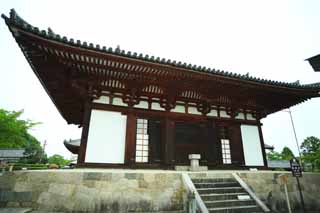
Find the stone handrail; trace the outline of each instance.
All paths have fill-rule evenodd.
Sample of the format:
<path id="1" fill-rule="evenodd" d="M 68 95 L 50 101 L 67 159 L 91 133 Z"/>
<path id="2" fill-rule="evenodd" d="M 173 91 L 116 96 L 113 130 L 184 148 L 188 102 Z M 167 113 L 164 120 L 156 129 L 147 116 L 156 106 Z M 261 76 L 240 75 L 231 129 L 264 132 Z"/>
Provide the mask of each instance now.
<path id="1" fill-rule="evenodd" d="M 257 196 L 249 187 L 240 177 L 240 176 L 235 173 L 232 173 L 233 176 L 242 187 L 243 188 L 247 191 L 247 193 L 251 196 L 264 212 L 271 212 L 269 208 L 260 200 Z"/>
<path id="2" fill-rule="evenodd" d="M 200 196 L 193 183 L 191 179 L 187 173 L 183 173 L 182 176 L 183 182 L 188 192 L 194 194 L 196 202 L 197 207 L 200 211 L 202 213 L 209 213 L 209 212 L 203 201 Z"/>

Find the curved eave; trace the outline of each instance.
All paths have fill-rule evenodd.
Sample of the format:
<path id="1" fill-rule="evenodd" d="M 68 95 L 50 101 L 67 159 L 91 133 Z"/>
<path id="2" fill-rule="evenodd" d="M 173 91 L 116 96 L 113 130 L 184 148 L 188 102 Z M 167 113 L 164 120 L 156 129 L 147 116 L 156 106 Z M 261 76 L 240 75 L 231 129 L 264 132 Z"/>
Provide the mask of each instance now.
<path id="1" fill-rule="evenodd" d="M 70 152 L 74 154 L 78 154 L 79 153 L 80 145 L 76 144 L 72 144 L 65 141 L 64 140 L 64 145 Z"/>
<path id="2" fill-rule="evenodd" d="M 312 84 L 301 85 L 298 83 L 289 83 L 258 78 L 252 76 L 239 74 L 211 68 L 190 64 L 183 62 L 177 62 L 174 60 L 141 54 L 134 52 L 122 50 L 119 48 L 114 49 L 110 47 L 108 48 L 104 46 L 102 48 L 100 45 L 91 43 L 83 42 L 79 40 L 75 41 L 73 38 L 69 39 L 65 36 L 61 36 L 52 32 L 52 30 L 45 31 L 31 25 L 25 21 L 12 9 L 10 13 L 10 19 L 2 13 L 2 18 L 4 18 L 6 23 L 9 27 L 14 27 L 25 32 L 28 32 L 47 40 L 71 47 L 78 48 L 87 51 L 92 51 L 95 53 L 99 53 L 106 54 L 110 56 L 119 57 L 124 59 L 131 60 L 130 59 L 136 62 L 155 65 L 164 66 L 182 71 L 201 73 L 206 75 L 210 75 L 219 76 L 232 80 L 242 81 L 249 84 L 253 83 L 254 84 L 256 83 L 266 85 L 275 86 L 278 88 L 286 89 L 289 88 L 296 89 L 315 88 L 319 89 L 320 86 L 315 86 Z"/>
<path id="3" fill-rule="evenodd" d="M 314 71 L 319 72 L 320 72 L 320 54 L 315 56 L 314 56 L 307 59 L 306 59 L 310 64 L 312 67 Z"/>
<path id="4" fill-rule="evenodd" d="M 40 33 L 26 31 L 26 29 L 20 27 L 13 24 L 8 26 L 16 40 L 23 35 L 33 37 L 40 40 L 62 48 L 68 48 L 71 50 L 90 55 L 93 54 L 97 56 L 102 58 L 106 57 L 111 58 L 122 61 L 128 61 L 135 64 L 147 66 L 155 66 L 160 69 L 164 69 L 174 71 L 189 73 L 196 75 L 206 75 L 210 80 L 210 77 L 214 77 L 215 79 L 219 79 L 229 81 L 230 83 L 235 82 L 238 84 L 240 83 L 244 84 L 249 87 L 258 87 L 256 86 L 272 89 L 279 89 L 290 92 L 305 93 L 307 98 L 318 97 L 320 89 L 320 84 L 317 83 L 313 84 L 308 84 L 302 85 L 298 83 L 288 83 L 269 80 L 257 78 L 249 76 L 232 73 L 211 69 L 206 70 L 196 69 L 170 64 L 160 63 L 156 61 L 152 61 L 144 59 L 139 58 L 135 58 L 130 55 L 125 55 L 120 53 L 116 51 L 103 51 L 100 49 L 89 48 L 87 45 L 76 45 L 76 44 L 60 40 L 49 38 L 43 34 L 38 34 Z M 18 41 L 17 42 L 19 45 L 30 65 L 34 69 L 34 67 L 29 57 L 28 57 Z M 35 74 L 38 71 L 34 70 Z M 194 64 L 192 67 L 196 67 Z M 38 79 L 42 82 L 40 78 Z M 47 92 L 50 95 L 51 94 Z"/>
<path id="5" fill-rule="evenodd" d="M 190 82 L 195 79 L 199 80 L 203 79 L 212 84 L 222 81 L 226 84 L 239 86 L 253 90 L 257 89 L 267 91 L 270 96 L 270 100 L 279 100 L 279 97 L 283 97 L 290 96 L 289 101 L 280 103 L 275 102 L 271 105 L 267 101 L 265 104 L 269 109 L 263 113 L 266 115 L 281 110 L 300 103 L 314 97 L 319 97 L 320 84 L 314 84 L 302 85 L 298 83 L 286 83 L 257 78 L 247 75 L 243 75 L 221 71 L 204 67 L 163 59 L 156 57 L 134 53 L 116 48 L 115 50 L 98 45 L 88 44 L 79 40 L 76 42 L 72 39 L 68 39 L 52 32 L 51 30 L 45 31 L 32 26 L 22 19 L 12 10 L 9 18 L 4 15 L 2 15 L 12 34 L 16 40 L 25 57 L 44 88 L 51 99 L 56 106 L 60 113 L 68 123 L 82 124 L 83 103 L 79 103 L 79 98 L 70 105 L 77 105 L 77 109 L 71 113 L 65 106 L 63 101 L 60 101 L 55 98 L 63 93 L 63 88 L 60 88 L 59 95 L 56 90 L 58 88 L 51 89 L 40 74 L 46 73 L 46 69 L 41 70 L 38 68 L 36 55 L 32 55 L 31 51 L 39 51 L 34 47 L 27 49 L 20 43 L 24 40 L 32 40 L 32 42 L 43 44 L 44 43 L 55 48 L 66 51 L 79 53 L 83 55 L 90 56 L 100 59 L 108 59 L 141 66 L 164 70 L 171 75 L 178 75 L 186 73 Z M 278 97 L 272 99 L 273 95 Z"/>

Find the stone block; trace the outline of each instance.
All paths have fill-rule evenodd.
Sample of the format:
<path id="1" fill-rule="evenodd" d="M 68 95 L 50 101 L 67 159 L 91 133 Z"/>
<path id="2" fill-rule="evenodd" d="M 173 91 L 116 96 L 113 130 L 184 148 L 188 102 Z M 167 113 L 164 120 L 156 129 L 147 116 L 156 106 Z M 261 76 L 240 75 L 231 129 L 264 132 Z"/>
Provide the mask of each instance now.
<path id="1" fill-rule="evenodd" d="M 0 208 L 5 208 L 7 203 L 8 202 L 4 202 L 0 201 Z"/>
<path id="2" fill-rule="evenodd" d="M 20 203 L 19 202 L 15 202 L 11 201 L 6 203 L 8 204 L 6 206 L 10 208 L 16 208 L 20 207 Z"/>
<path id="3" fill-rule="evenodd" d="M 113 173 L 112 176 L 111 180 L 114 182 L 119 181 L 124 178 L 124 173 Z"/>
<path id="4" fill-rule="evenodd" d="M 32 192 L 22 192 L 4 191 L 0 191 L 0 201 L 3 202 L 20 202 L 31 201 L 32 199 Z"/>
<path id="5" fill-rule="evenodd" d="M 83 175 L 83 180 L 91 180 L 96 181 L 101 180 L 102 174 L 103 173 L 97 172 L 88 172 Z"/>
<path id="6" fill-rule="evenodd" d="M 143 179 L 140 179 L 139 182 L 139 188 L 148 188 L 149 186 L 148 182 Z"/>
<path id="7" fill-rule="evenodd" d="M 112 177 L 112 173 L 103 173 L 101 177 L 101 181 L 111 181 Z"/>
<path id="8" fill-rule="evenodd" d="M 22 191 L 20 192 L 25 191 L 30 191 L 32 189 L 31 184 L 27 183 L 29 182 L 24 182 L 20 181 L 18 183 L 17 181 L 13 189 L 13 190 L 18 192 Z"/>
<path id="9" fill-rule="evenodd" d="M 57 173 L 51 176 L 56 178 L 54 179 L 56 180 L 49 182 L 52 183 L 56 183 L 73 184 L 81 184 L 84 176 L 83 172 L 73 172 L 65 171 L 63 172 L 55 172 Z"/>
<path id="10" fill-rule="evenodd" d="M 85 180 L 82 182 L 83 186 L 91 188 L 95 188 L 96 184 L 97 181 L 91 180 Z"/>
<path id="11" fill-rule="evenodd" d="M 190 171 L 198 172 L 201 171 L 208 171 L 208 167 L 206 166 L 199 166 L 195 167 L 190 167 Z"/>
<path id="12" fill-rule="evenodd" d="M 14 186 L 16 181 L 14 176 L 9 173 L 5 173 L 1 176 L 0 177 L 0 190 L 11 190 Z"/>
<path id="13" fill-rule="evenodd" d="M 145 173 L 143 174 L 143 178 L 147 183 L 151 183 L 155 181 L 155 174 L 149 173 Z"/>
<path id="14" fill-rule="evenodd" d="M 98 190 L 94 189 L 90 189 L 85 187 L 80 187 L 80 189 L 76 191 L 76 192 L 73 198 L 72 203 L 74 206 L 73 211 L 78 212 L 76 211 L 87 212 L 99 212 L 100 206 L 100 197 L 97 195 L 99 195 Z"/>
<path id="15" fill-rule="evenodd" d="M 53 183 L 49 185 L 48 193 L 53 193 L 58 195 L 67 196 L 65 197 L 72 196 L 74 193 L 75 189 L 75 185 L 73 184 L 65 184 L 57 183 Z"/>
<path id="16" fill-rule="evenodd" d="M 20 206 L 23 207 L 32 207 L 32 202 L 20 202 Z"/>
<path id="17" fill-rule="evenodd" d="M 126 173 L 125 176 L 125 178 L 130 180 L 131 179 L 137 179 L 137 173 Z"/>
<path id="18" fill-rule="evenodd" d="M 68 202 L 68 198 L 63 196 L 47 192 L 42 192 L 44 193 L 41 193 L 37 202 L 39 205 L 39 209 L 49 211 L 64 212 L 71 211 L 73 208 L 73 202 Z M 71 205 L 71 207 L 67 208 L 64 206 L 68 206 Z"/>

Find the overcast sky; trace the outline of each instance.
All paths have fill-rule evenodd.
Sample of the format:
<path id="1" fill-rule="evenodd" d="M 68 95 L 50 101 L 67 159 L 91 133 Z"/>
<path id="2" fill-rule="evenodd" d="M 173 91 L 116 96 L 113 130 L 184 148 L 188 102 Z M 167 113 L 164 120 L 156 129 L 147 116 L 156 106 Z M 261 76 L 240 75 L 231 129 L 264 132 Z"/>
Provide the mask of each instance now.
<path id="1" fill-rule="evenodd" d="M 0 1 L 0 11 L 8 16 L 10 8 L 15 8 L 19 15 L 31 24 L 45 30 L 50 26 L 55 33 L 76 39 L 112 47 L 119 45 L 123 49 L 228 71 L 244 74 L 248 72 L 253 76 L 288 82 L 293 82 L 299 79 L 301 83 L 320 82 L 320 73 L 313 72 L 310 66 L 304 59 L 320 53 L 320 1 L 316 0 L 302 1 L 281 1 L 277 0 L 255 1 L 171 1 L 78 1 Z M 69 157 L 70 153 L 64 148 L 63 139 L 80 138 L 82 130 L 73 125 L 67 125 L 40 84 L 13 38 L 3 20 L 0 21 L 0 107 L 9 110 L 25 110 L 23 117 L 43 123 L 30 131 L 42 142 L 47 139 L 46 151 L 49 156 L 57 153 Z M 288 112 L 277 112 L 262 120 L 263 124 L 264 139 L 267 144 L 274 145 L 279 152 L 284 146 L 288 146 L 297 154 L 297 149 Z M 299 142 L 309 136 L 315 136 L 320 138 L 320 97 L 291 108 Z"/>

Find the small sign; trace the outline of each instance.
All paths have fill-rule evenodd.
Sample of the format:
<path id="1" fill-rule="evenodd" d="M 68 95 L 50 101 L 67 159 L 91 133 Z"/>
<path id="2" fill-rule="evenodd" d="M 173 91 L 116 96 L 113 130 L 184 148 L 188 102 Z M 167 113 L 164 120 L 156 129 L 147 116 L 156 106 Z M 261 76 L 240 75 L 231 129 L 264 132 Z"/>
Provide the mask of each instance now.
<path id="1" fill-rule="evenodd" d="M 296 177 L 302 177 L 302 170 L 298 160 L 296 158 L 292 158 L 294 159 L 290 160 L 290 165 L 292 173 L 293 176 Z"/>

